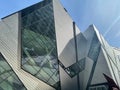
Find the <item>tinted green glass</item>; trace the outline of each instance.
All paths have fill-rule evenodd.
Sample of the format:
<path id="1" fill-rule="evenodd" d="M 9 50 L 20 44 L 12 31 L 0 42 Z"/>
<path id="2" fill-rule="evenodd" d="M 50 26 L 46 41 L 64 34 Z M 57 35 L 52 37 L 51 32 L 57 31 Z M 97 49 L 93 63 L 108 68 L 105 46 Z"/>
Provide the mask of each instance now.
<path id="1" fill-rule="evenodd" d="M 97 85 L 89 87 L 89 90 L 109 90 L 108 85 Z"/>
<path id="2" fill-rule="evenodd" d="M 69 76 L 72 77 L 76 76 L 77 75 L 82 71 L 85 69 L 85 60 L 87 59 L 84 58 L 75 63 L 65 69 Z"/>
<path id="3" fill-rule="evenodd" d="M 3 57 L 1 53 L 0 55 L 0 90 L 27 90 L 19 79 L 15 73 L 6 61 Z"/>
<path id="4" fill-rule="evenodd" d="M 54 22 L 53 9 L 52 2 L 48 1 L 50 0 L 46 0 L 40 3 L 40 6 L 38 3 L 37 6 L 33 6 L 29 8 L 25 9 L 21 12 L 22 24 L 22 68 L 26 71 L 30 73 L 39 79 L 52 86 L 56 88 L 59 88 L 59 77 L 58 62 L 57 58 L 56 41 L 55 31 Z M 28 10 L 32 8 L 35 8 L 31 11 L 32 10 Z"/>

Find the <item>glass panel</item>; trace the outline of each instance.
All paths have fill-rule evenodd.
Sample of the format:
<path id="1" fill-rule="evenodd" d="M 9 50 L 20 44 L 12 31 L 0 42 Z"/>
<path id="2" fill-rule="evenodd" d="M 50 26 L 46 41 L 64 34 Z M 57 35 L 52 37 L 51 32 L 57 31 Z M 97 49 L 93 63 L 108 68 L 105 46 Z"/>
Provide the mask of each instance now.
<path id="1" fill-rule="evenodd" d="M 41 2 L 45 4 L 41 4 L 41 3 L 26 9 L 24 9 L 21 13 L 22 18 L 21 16 L 22 26 L 22 69 L 23 69 L 39 79 L 52 86 L 55 88 L 59 88 L 59 75 L 57 55 L 56 43 L 55 28 L 54 24 L 53 7 L 51 2 L 50 1 L 52 0 L 46 0 L 43 2 Z M 32 8 L 32 12 L 31 10 L 28 10 Z"/>
<path id="2" fill-rule="evenodd" d="M 51 3 L 52 0 L 43 0 L 43 1 L 32 6 L 28 8 L 23 9 L 22 12 L 22 17 L 28 15 L 36 10 L 45 6 L 50 3 Z"/>
<path id="3" fill-rule="evenodd" d="M 0 90 L 27 90 L 25 87 L 19 79 L 15 73 L 6 61 L 0 53 Z"/>
<path id="4" fill-rule="evenodd" d="M 96 61 L 99 55 L 100 49 L 101 46 L 99 41 L 96 35 L 97 34 L 94 34 L 91 44 L 89 51 L 88 56 L 89 57 L 94 61 Z"/>
<path id="5" fill-rule="evenodd" d="M 108 85 L 105 85 L 101 84 L 103 85 L 98 85 L 89 87 L 89 90 L 109 90 Z"/>
<path id="6" fill-rule="evenodd" d="M 65 70 L 68 74 L 69 75 L 71 76 L 69 77 L 73 77 L 77 75 L 78 73 L 79 75 L 79 72 L 83 71 L 85 68 L 85 58 L 84 58 L 80 60 L 76 63 L 75 63 L 72 65 L 66 68 Z"/>
<path id="7" fill-rule="evenodd" d="M 93 89 L 93 87 L 88 90 L 96 90 L 95 86 Z"/>

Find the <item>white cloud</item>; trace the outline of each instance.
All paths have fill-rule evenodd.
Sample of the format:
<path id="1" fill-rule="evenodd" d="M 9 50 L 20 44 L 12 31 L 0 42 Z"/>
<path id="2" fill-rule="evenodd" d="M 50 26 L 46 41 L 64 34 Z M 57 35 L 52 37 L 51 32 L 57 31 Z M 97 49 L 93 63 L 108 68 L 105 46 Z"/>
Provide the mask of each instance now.
<path id="1" fill-rule="evenodd" d="M 120 16 L 118 16 L 108 28 L 104 34 L 104 37 L 109 33 L 112 28 L 112 26 L 113 28 L 120 19 Z"/>

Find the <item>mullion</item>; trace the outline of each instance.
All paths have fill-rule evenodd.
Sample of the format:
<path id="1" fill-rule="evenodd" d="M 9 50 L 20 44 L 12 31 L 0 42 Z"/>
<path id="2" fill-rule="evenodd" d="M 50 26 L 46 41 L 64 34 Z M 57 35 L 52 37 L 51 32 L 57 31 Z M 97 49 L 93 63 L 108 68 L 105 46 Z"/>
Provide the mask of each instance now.
<path id="1" fill-rule="evenodd" d="M 23 43 L 26 44 L 32 41 L 33 40 L 35 39 L 33 37 L 32 39 L 26 42 Z M 22 33 L 23 35 L 22 34 L 22 39 L 24 39 L 24 35 L 26 34 Z M 23 31 L 25 30 L 24 28 Z M 27 30 L 26 29 L 26 31 L 27 31 Z"/>
<path id="2" fill-rule="evenodd" d="M 28 62 L 28 61 L 32 62 L 29 60 L 21 66 L 25 67 L 23 66 L 28 63 L 37 73 L 39 71 L 37 69 L 32 66 L 34 65 L 30 65 Z M 40 67 L 39 70 L 41 69 Z M 35 66 L 37 66 L 36 64 Z M 34 73 L 34 75 L 35 75 L 35 74 Z"/>
<path id="3" fill-rule="evenodd" d="M 8 83 L 6 84 L 9 84 L 12 88 L 12 84 L 9 82 L 7 81 L 9 80 L 6 80 L 4 81 Z M 9 78 L 9 77 L 8 76 L 8 78 Z M 1 84 L 1 83 L 0 82 L 0 84 Z"/>
<path id="4" fill-rule="evenodd" d="M 55 36 L 55 34 L 53 35 L 54 34 L 49 33 L 49 34 L 45 32 L 47 34 L 45 35 L 50 35 L 51 34 L 53 36 Z M 49 26 L 51 24 L 53 20 L 50 20 Z M 47 31 L 49 31 L 50 32 L 54 30 L 51 30 L 47 29 Z M 39 28 L 37 32 L 40 33 L 40 32 Z M 52 32 L 52 33 L 56 33 L 54 32 Z M 45 20 L 47 20 L 46 18 Z M 39 22 L 38 21 L 38 23 L 39 23 Z"/>
<path id="5" fill-rule="evenodd" d="M 49 40 L 45 37 L 42 37 L 45 39 L 49 42 L 51 46 L 53 46 L 53 42 L 52 45 Z M 38 32 L 37 30 L 38 34 L 40 31 Z M 51 41 L 53 41 L 52 39 Z"/>
<path id="6" fill-rule="evenodd" d="M 27 58 L 26 60 L 26 57 L 22 56 L 22 65 L 23 65 L 30 59 Z M 24 59 L 25 60 L 23 60 L 23 59 Z M 24 61 L 24 64 L 23 62 Z"/>
<path id="7" fill-rule="evenodd" d="M 37 41 L 35 37 L 31 35 L 37 43 L 41 46 L 41 44 Z M 44 42 L 39 38 L 43 43 L 45 46 L 46 46 Z"/>
<path id="8" fill-rule="evenodd" d="M 12 75 L 13 74 L 12 72 L 9 76 L 4 79 L 2 77 L 3 81 L 0 82 L 0 84 Z"/>
<path id="9" fill-rule="evenodd" d="M 46 70 L 45 71 L 43 67 L 42 70 L 50 76 L 51 76 Z M 56 71 L 53 72 L 51 69 L 49 69 L 52 74 Z"/>
<path id="10" fill-rule="evenodd" d="M 41 73 L 41 70 L 48 76 L 49 79 L 50 75 L 43 70 L 43 68 L 40 68 L 42 69 L 36 74 L 34 75 L 36 75 L 40 74 L 42 76 L 43 76 L 44 79 L 46 79 L 45 83 L 47 80 L 45 77 L 45 75 L 44 77 Z M 42 78 L 41 77 L 41 79 L 42 79 Z"/>
<path id="11" fill-rule="evenodd" d="M 51 46 L 55 46 L 55 44 L 51 38 L 50 41 L 46 37 L 45 38 L 50 43 Z M 53 43 L 51 43 L 52 41 Z M 51 42 L 50 41 L 51 41 Z"/>
<path id="12" fill-rule="evenodd" d="M 20 83 L 18 84 L 21 85 L 21 82 L 14 72 L 13 73 L 11 76 L 14 77 L 14 81 L 15 80 Z"/>
<path id="13" fill-rule="evenodd" d="M 39 72 L 36 74 L 35 75 L 37 78 L 40 78 L 40 80 L 41 80 L 47 83 L 47 79 Z M 43 78 L 40 78 L 38 75 L 42 76 Z M 44 78 L 44 79 L 43 79 Z"/>
<path id="14" fill-rule="evenodd" d="M 33 53 L 37 56 L 39 56 L 34 50 Z M 32 43 L 30 44 L 35 45 L 32 41 L 27 44 Z M 42 46 L 39 44 L 38 44 L 38 45 Z M 36 43 L 38 43 L 37 41 Z M 36 48 L 38 48 L 37 46 Z M 34 47 L 33 46 L 33 48 L 34 48 Z M 28 50 L 28 52 L 29 52 L 29 51 Z"/>
<path id="15" fill-rule="evenodd" d="M 51 19 L 49 25 L 51 29 L 49 29 L 49 27 L 47 28 L 48 30 L 47 32 L 45 32 L 46 33 L 46 35 L 51 35 L 51 36 L 54 36 L 55 39 L 55 31 L 53 32 L 54 29 L 54 25 L 51 25 L 53 23 L 53 20 Z M 51 30 L 51 29 L 53 29 Z M 48 33 L 49 32 L 49 33 Z"/>
<path id="16" fill-rule="evenodd" d="M 33 14 L 38 10 L 42 11 L 40 10 L 45 9 L 46 9 L 47 6 L 48 8 L 51 3 L 49 3 L 49 4 L 42 7 L 40 7 L 40 9 L 35 10 L 31 13 L 29 13 L 29 14 L 22 17 L 22 18 L 26 18 L 31 16 L 31 14 Z M 51 8 L 50 7 L 50 9 L 51 9 Z"/>
<path id="17" fill-rule="evenodd" d="M 3 72 L 1 73 L 0 74 L 1 75 L 5 74 L 6 72 L 10 75 L 12 74 L 8 73 L 8 72 L 12 72 L 12 70 L 5 70 L 3 74 Z"/>
<path id="18" fill-rule="evenodd" d="M 6 71 L 12 71 L 11 68 L 9 66 L 10 69 L 8 70 L 1 65 L 0 66 Z M 7 64 L 6 61 L 5 63 Z M 0 73 L 0 75 L 1 75 L 1 74 Z"/>
<path id="19" fill-rule="evenodd" d="M 53 52 L 55 48 L 52 48 L 50 52 L 51 54 L 52 50 Z M 55 70 L 56 69 L 57 71 L 56 67 L 53 66 Z M 57 62 L 57 57 L 56 60 Z"/>
<path id="20" fill-rule="evenodd" d="M 40 38 L 40 40 L 41 40 L 41 39 Z M 43 41 L 43 40 L 42 39 L 42 41 Z"/>
<path id="21" fill-rule="evenodd" d="M 22 27 L 22 29 L 25 28 L 27 28 L 31 26 L 32 25 L 36 24 L 41 21 L 42 22 L 47 18 L 43 18 L 38 20 L 37 20 L 30 24 L 28 24 Z"/>
<path id="22" fill-rule="evenodd" d="M 34 50 L 33 52 L 34 54 L 38 56 L 39 56 Z M 33 43 L 32 43 L 33 45 L 35 44 Z M 38 43 L 38 45 L 39 45 L 39 44 Z M 33 60 L 34 60 L 34 59 L 33 58 Z M 42 62 L 42 61 L 41 60 L 41 62 Z"/>
<path id="23" fill-rule="evenodd" d="M 36 39 L 33 35 L 31 35 L 36 42 L 43 48 L 44 48 Z M 41 40 L 41 39 L 40 38 L 40 40 Z"/>
<path id="24" fill-rule="evenodd" d="M 42 22 L 44 20 L 49 18 L 47 17 L 43 17 L 45 18 L 39 18 L 41 19 L 37 20 L 30 24 L 25 25 L 23 28 L 31 26 L 33 24 L 35 24 L 40 21 Z M 26 16 L 26 17 L 27 18 L 22 17 L 22 19 L 25 19 L 32 16 L 30 15 Z M 31 14 L 35 14 L 33 11 Z M 37 13 L 39 13 L 38 11 Z M 27 19 L 27 20 L 28 20 L 29 19 Z"/>
<path id="25" fill-rule="evenodd" d="M 44 64 L 40 69 L 35 75 L 37 75 L 41 70 L 42 69 L 43 71 Z M 48 59 L 46 63 L 49 61 Z"/>
<path id="26" fill-rule="evenodd" d="M 29 61 L 28 59 L 27 63 Z M 36 68 L 35 70 L 37 71 Z M 25 64 L 25 63 L 24 62 L 24 64 Z"/>
<path id="27" fill-rule="evenodd" d="M 58 71 L 55 71 L 50 77 L 47 82 L 49 82 L 50 79 L 54 80 L 56 82 L 53 78 L 52 78 L 55 73 L 56 72 Z"/>
<path id="28" fill-rule="evenodd" d="M 56 35 L 52 35 L 50 32 L 49 34 L 47 33 L 45 34 L 50 35 L 50 33 L 53 37 L 54 36 Z M 38 30 L 37 32 L 40 33 L 38 32 L 39 30 L 39 28 Z M 53 30 L 48 30 L 51 31 Z M 39 22 L 38 21 L 38 23 L 39 23 Z M 54 33 L 54 32 L 53 31 L 53 33 Z M 51 41 L 52 41 L 52 40 L 51 39 Z"/>
<path id="29" fill-rule="evenodd" d="M 47 73 L 47 75 L 48 73 L 50 77 L 51 75 L 43 69 L 43 71 Z M 53 74 L 55 71 L 54 72 L 50 69 L 49 69 Z M 49 61 L 48 59 L 47 64 Z M 44 65 L 43 64 L 43 66 L 44 66 Z M 42 68 L 43 68 L 43 67 L 42 66 Z"/>
<path id="30" fill-rule="evenodd" d="M 51 75 L 42 68 L 42 69 L 44 72 L 45 73 L 50 77 L 53 75 Z M 53 74 L 53 73 L 52 72 L 52 74 Z"/>
<path id="31" fill-rule="evenodd" d="M 28 63 L 29 65 L 29 60 L 31 62 L 29 59 L 21 66 L 23 66 Z M 35 71 L 37 71 L 36 68 L 34 68 L 32 64 L 30 64 Z M 35 61 L 32 57 L 31 58 Z M 36 66 L 37 66 L 37 65 L 36 64 Z"/>

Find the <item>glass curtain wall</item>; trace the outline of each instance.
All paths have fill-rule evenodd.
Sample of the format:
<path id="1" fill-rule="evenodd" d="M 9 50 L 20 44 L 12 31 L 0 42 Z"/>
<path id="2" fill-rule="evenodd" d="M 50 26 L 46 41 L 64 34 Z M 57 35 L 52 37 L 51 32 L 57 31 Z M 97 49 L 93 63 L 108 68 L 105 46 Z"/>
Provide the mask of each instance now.
<path id="1" fill-rule="evenodd" d="M 108 85 L 100 85 L 96 86 L 92 86 L 88 89 L 91 90 L 108 90 Z"/>
<path id="2" fill-rule="evenodd" d="M 1 53 L 0 54 L 0 90 L 27 90 L 20 80 L 12 69 L 9 65 L 5 59 L 5 57 L 4 59 Z"/>
<path id="3" fill-rule="evenodd" d="M 41 80 L 51 86 L 57 89 L 60 88 L 59 72 L 58 67 L 57 51 L 56 46 L 56 39 L 54 21 L 53 10 L 52 1 L 50 0 L 46 0 L 44 1 L 39 3 L 35 5 L 25 9 L 21 12 L 22 34 L 21 33 L 22 41 L 22 69 L 23 69 L 31 74 L 37 78 Z"/>

